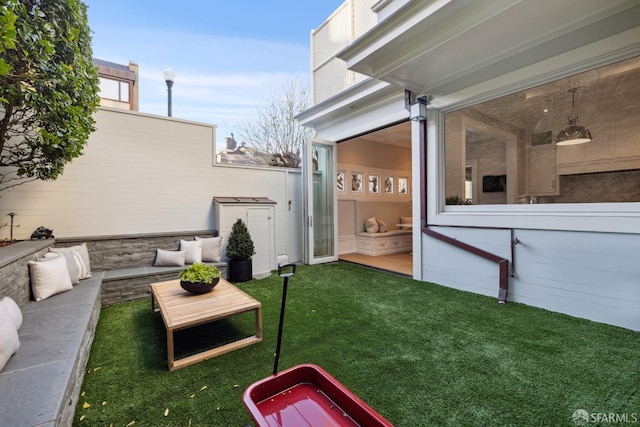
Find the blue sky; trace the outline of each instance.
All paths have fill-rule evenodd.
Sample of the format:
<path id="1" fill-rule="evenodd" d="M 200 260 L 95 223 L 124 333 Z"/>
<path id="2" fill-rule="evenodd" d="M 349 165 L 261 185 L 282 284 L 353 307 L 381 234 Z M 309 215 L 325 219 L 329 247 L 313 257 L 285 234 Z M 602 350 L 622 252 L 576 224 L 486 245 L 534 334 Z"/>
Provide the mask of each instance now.
<path id="1" fill-rule="evenodd" d="M 282 83 L 294 76 L 309 86 L 310 62 L 310 31 L 320 26 L 345 0 L 282 0 L 278 1 L 250 0 L 239 1 L 201 0 L 182 1 L 148 0 L 84 0 L 88 7 L 89 24 L 93 33 L 93 53 L 96 58 L 123 64 L 133 61 L 139 64 L 140 112 L 167 115 L 167 91 L 162 71 L 170 66 L 176 74 L 172 100 L 173 117 L 208 123 L 217 124 L 217 146 L 221 147 L 237 122 L 255 117 L 257 109 L 264 100 L 280 91 Z"/>

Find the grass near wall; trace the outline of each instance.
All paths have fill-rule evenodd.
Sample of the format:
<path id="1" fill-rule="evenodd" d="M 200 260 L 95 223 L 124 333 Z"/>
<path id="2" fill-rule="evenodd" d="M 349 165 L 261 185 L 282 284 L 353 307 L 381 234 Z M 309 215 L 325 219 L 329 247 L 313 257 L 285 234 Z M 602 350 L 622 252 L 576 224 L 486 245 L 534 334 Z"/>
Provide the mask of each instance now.
<path id="1" fill-rule="evenodd" d="M 290 280 L 280 370 L 305 362 L 320 365 L 396 426 L 574 425 L 571 415 L 580 408 L 591 414 L 608 413 L 640 417 L 640 333 L 579 319 L 513 303 L 499 306 L 497 300 L 344 263 L 317 266 L 301 266 Z M 166 370 L 166 333 L 159 313 L 152 313 L 148 299 L 103 308 L 73 424 L 80 426 L 241 426 L 252 421 L 242 402 L 242 392 L 252 383 L 271 374 L 283 280 L 274 274 L 269 278 L 238 285 L 263 303 L 264 342 L 173 372 Z M 175 345 L 185 353 L 231 339 L 253 334 L 253 315 L 249 313 L 180 334 Z M 208 338 L 212 331 L 216 334 L 214 343 Z"/>

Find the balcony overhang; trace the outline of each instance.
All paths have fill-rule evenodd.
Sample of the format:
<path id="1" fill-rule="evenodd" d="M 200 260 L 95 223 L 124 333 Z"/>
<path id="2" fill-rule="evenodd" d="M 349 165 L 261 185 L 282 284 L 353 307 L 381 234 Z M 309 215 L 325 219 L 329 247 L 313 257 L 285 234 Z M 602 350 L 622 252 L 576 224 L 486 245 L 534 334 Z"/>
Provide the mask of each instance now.
<path id="1" fill-rule="evenodd" d="M 410 2 L 339 53 L 338 57 L 346 61 L 349 69 L 418 93 L 427 93 L 435 97 L 443 96 L 581 47 L 640 26 L 640 4 L 635 0 L 604 1 L 600 0 L 435 0 Z M 628 44 L 639 44 L 640 40 L 627 40 Z"/>
<path id="2" fill-rule="evenodd" d="M 320 128 L 324 125 L 333 121 L 344 119 L 352 114 L 356 114 L 364 108 L 374 104 L 384 98 L 403 93 L 398 88 L 386 82 L 373 79 L 366 79 L 317 104 L 298 114 L 294 117 L 304 126 L 315 128 L 316 130 Z"/>

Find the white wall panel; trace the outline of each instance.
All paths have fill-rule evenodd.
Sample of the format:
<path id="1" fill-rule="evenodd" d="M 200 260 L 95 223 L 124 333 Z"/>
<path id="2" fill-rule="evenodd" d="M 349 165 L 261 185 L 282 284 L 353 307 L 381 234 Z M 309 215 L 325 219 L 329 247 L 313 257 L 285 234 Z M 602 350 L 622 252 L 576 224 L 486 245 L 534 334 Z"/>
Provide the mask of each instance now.
<path id="1" fill-rule="evenodd" d="M 637 255 L 640 251 L 640 237 L 634 234 L 570 232 L 539 230 L 515 230 L 515 236 L 521 242 L 515 246 L 515 277 L 509 277 L 509 301 L 517 302 L 596 321 L 616 325 L 635 330 L 640 330 L 640 266 Z M 499 284 L 499 274 L 497 265 L 444 243 L 423 235 L 423 262 L 422 271 L 424 280 L 459 289 L 497 297 Z M 437 231 L 511 260 L 509 231 L 502 230 L 486 230 L 442 227 Z"/>

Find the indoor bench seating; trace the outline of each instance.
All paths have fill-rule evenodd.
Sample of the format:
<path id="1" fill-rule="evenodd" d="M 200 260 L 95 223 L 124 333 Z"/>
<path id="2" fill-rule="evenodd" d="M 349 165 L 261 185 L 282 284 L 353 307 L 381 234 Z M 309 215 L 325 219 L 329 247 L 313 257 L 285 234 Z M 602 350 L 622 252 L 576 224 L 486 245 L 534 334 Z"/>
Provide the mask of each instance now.
<path id="1" fill-rule="evenodd" d="M 381 255 L 399 252 L 407 252 L 412 250 L 412 230 L 398 230 L 389 230 L 383 233 L 374 233 L 362 232 L 356 233 L 356 251 L 363 254 L 373 256 Z"/>

